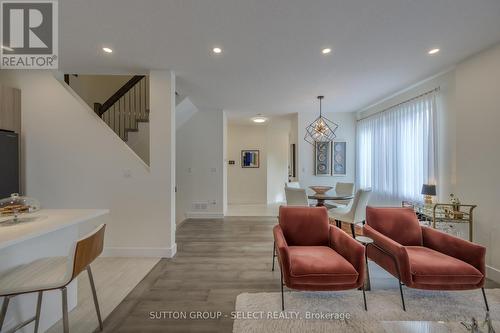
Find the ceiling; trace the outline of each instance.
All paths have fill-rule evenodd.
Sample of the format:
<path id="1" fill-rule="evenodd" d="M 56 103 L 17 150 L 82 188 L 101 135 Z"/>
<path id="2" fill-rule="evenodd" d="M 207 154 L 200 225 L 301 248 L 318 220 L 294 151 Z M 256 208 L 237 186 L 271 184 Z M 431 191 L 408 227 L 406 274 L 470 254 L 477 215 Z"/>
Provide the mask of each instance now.
<path id="1" fill-rule="evenodd" d="M 325 95 L 324 110 L 344 112 L 356 111 L 396 91 L 436 73 L 481 50 L 500 41 L 500 0 L 494 0 L 252 0 L 60 0 L 60 69 L 70 73 L 138 73 L 153 69 L 173 69 L 176 73 L 179 93 L 188 96 L 199 108 L 222 109 L 241 115 L 282 114 L 303 111 L 317 112 L 316 95 Z M 438 46 L 442 51 L 434 56 L 428 56 L 427 51 Z M 213 55 L 211 49 L 219 45 L 223 51 L 220 55 Z M 326 56 L 320 52 L 324 47 L 332 47 L 332 53 Z M 102 46 L 113 48 L 113 54 L 104 54 Z"/>

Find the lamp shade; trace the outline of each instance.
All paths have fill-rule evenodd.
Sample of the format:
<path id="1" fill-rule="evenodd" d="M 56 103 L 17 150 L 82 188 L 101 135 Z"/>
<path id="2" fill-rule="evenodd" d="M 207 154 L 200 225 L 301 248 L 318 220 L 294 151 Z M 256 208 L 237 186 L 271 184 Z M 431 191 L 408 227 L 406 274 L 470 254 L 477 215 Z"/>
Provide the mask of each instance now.
<path id="1" fill-rule="evenodd" d="M 428 195 L 435 196 L 436 194 L 436 185 L 427 184 L 423 184 L 421 192 L 422 195 Z"/>

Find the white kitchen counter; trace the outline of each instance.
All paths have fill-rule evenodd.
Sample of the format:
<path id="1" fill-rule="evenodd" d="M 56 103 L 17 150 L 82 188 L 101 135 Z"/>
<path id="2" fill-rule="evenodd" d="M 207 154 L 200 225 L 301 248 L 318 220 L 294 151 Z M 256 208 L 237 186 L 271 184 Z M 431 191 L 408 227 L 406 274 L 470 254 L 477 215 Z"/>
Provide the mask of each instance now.
<path id="1" fill-rule="evenodd" d="M 27 263 L 43 257 L 62 256 L 67 256 L 74 242 L 80 238 L 80 227 L 83 223 L 91 221 L 110 212 L 104 209 L 43 209 L 38 212 L 19 217 L 39 218 L 16 224 L 0 224 L 0 274 L 5 271 L 15 266 Z M 10 303 L 3 329 L 8 329 L 33 316 L 35 312 L 36 294 L 26 294 L 14 298 Z M 43 332 L 51 326 L 61 318 L 61 293 L 56 290 L 44 293 L 40 326 L 39 332 Z M 69 310 L 77 305 L 77 281 L 75 280 L 68 287 L 68 296 Z M 33 324 L 30 324 L 19 332 L 33 332 Z M 0 220 L 11 219 L 2 217 Z M 91 226 L 85 226 L 86 231 Z M 0 302 L 4 300 L 0 298 Z"/>
<path id="2" fill-rule="evenodd" d="M 109 210 L 99 209 L 43 209 L 35 213 L 20 216 L 21 219 L 25 217 L 34 218 L 39 217 L 32 221 L 9 225 L 0 224 L 0 250 L 13 245 L 47 234 L 58 231 L 58 230 L 79 224 L 103 215 L 109 213 Z M 0 221 L 11 219 L 13 217 L 2 217 Z"/>

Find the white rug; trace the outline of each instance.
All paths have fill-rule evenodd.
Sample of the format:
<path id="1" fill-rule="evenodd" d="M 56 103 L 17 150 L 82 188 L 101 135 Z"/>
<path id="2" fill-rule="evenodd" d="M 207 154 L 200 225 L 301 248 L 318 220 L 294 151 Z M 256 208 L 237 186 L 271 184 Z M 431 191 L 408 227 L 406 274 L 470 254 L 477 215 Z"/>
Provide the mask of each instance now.
<path id="1" fill-rule="evenodd" d="M 295 292 L 285 291 L 285 312 L 281 312 L 281 300 L 280 293 L 245 293 L 238 295 L 236 302 L 236 311 L 233 332 L 237 333 L 258 332 L 377 332 L 468 332 L 459 322 L 468 321 L 474 316 L 482 323 L 485 316 L 485 309 L 481 291 L 440 292 L 416 290 L 404 288 L 407 312 L 402 311 L 399 289 L 367 291 L 368 312 L 364 311 L 363 305 L 362 292 L 356 290 L 340 292 Z M 486 289 L 491 314 L 496 331 L 500 331 L 500 289 Z M 407 325 L 403 330 L 403 321 L 421 321 L 432 322 L 423 330 L 409 330 Z M 323 316 L 323 319 L 313 319 L 312 316 Z"/>

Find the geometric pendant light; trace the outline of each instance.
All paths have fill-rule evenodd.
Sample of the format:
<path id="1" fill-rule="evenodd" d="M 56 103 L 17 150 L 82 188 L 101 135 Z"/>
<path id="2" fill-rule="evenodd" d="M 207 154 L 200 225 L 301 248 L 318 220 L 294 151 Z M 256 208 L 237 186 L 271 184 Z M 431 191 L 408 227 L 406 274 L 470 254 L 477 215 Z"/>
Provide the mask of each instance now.
<path id="1" fill-rule="evenodd" d="M 319 117 L 306 127 L 306 132 L 304 140 L 312 145 L 316 142 L 328 142 L 333 141 L 336 137 L 335 132 L 339 125 L 333 122 L 322 115 L 322 107 L 321 103 L 324 96 L 318 96 L 319 101 L 320 105 L 320 112 Z"/>

